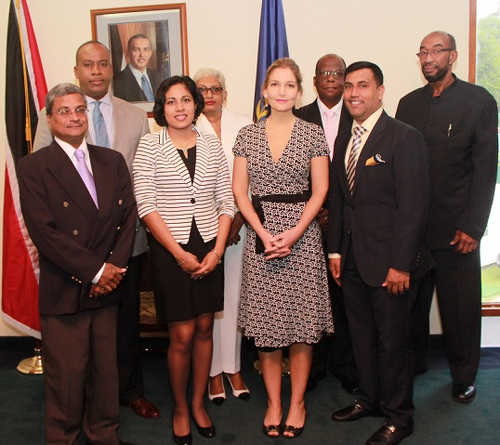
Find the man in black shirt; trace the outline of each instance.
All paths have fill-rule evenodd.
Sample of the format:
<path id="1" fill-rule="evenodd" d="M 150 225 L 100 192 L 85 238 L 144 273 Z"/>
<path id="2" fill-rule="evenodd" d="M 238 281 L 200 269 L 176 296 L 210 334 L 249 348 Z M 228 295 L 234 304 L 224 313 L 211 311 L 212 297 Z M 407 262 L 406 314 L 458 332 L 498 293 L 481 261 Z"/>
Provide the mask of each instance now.
<path id="1" fill-rule="evenodd" d="M 472 402 L 476 391 L 474 383 L 479 363 L 481 326 L 481 280 L 479 250 L 479 242 L 485 230 L 492 202 L 496 179 L 498 148 L 498 113 L 495 99 L 483 88 L 460 80 L 451 71 L 457 56 L 455 39 L 447 33 L 439 31 L 431 33 L 424 38 L 417 53 L 427 85 L 408 94 L 400 100 L 395 118 L 414 126 L 422 132 L 429 148 L 430 159 L 431 201 L 426 237 L 426 247 L 430 249 L 436 267 L 421 282 L 414 318 L 416 343 L 420 342 L 425 355 L 428 333 L 428 318 L 434 287 L 436 287 L 447 354 L 453 381 L 452 395 L 455 401 L 465 403 Z"/>

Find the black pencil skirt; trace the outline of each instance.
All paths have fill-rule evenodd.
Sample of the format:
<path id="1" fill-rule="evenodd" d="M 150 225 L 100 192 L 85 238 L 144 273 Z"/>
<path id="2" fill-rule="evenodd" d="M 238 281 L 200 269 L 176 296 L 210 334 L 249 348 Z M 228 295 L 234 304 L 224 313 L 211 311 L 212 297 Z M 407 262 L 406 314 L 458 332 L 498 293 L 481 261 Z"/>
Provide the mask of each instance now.
<path id="1" fill-rule="evenodd" d="M 158 322 L 164 324 L 169 322 L 190 320 L 204 313 L 211 313 L 223 310 L 224 276 L 224 262 L 219 263 L 212 272 L 201 279 L 192 279 L 189 273 L 184 272 L 172 255 L 149 234 L 148 236 L 152 265 L 153 285 Z M 202 238 L 193 219 L 189 242 L 182 246 L 185 250 L 197 256 L 200 263 L 208 252 L 214 248 L 216 239 L 205 243 Z"/>

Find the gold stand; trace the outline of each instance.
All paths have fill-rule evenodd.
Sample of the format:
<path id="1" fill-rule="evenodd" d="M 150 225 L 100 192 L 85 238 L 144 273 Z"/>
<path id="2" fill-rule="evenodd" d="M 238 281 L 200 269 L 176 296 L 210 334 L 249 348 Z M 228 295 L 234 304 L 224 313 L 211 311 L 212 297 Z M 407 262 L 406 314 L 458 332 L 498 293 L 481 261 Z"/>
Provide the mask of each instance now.
<path id="1" fill-rule="evenodd" d="M 36 354 L 32 357 L 21 360 L 16 368 L 21 374 L 32 375 L 39 375 L 43 374 L 43 369 L 41 348 L 41 344 L 40 340 L 35 340 L 34 353 Z"/>

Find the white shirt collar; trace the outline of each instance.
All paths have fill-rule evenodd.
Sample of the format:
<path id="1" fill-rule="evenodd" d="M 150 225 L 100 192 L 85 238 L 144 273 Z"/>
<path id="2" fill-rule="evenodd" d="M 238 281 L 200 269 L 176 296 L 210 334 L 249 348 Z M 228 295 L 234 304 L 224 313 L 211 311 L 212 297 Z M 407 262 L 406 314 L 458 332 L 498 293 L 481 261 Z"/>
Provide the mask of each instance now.
<path id="1" fill-rule="evenodd" d="M 75 151 L 76 149 L 80 149 L 85 152 L 86 158 L 87 160 L 89 155 L 87 144 L 85 138 L 83 140 L 79 147 L 75 148 L 70 144 L 62 140 L 56 136 L 55 135 L 54 139 L 57 143 L 64 151 L 73 162 L 75 162 L 74 150 Z"/>
<path id="2" fill-rule="evenodd" d="M 371 132 L 384 110 L 382 104 L 376 111 L 369 116 L 366 120 L 359 124 L 354 119 L 352 124 L 352 128 L 353 130 L 355 126 L 362 126 L 369 133 Z"/>
<path id="3" fill-rule="evenodd" d="M 109 91 L 108 91 L 105 96 L 104 96 L 100 99 L 98 99 L 101 103 L 102 104 L 112 105 Z M 97 102 L 97 100 L 91 97 L 86 95 L 85 97 L 87 101 L 87 104 L 89 104 Z"/>
<path id="4" fill-rule="evenodd" d="M 141 71 L 129 64 L 129 67 L 136 80 L 142 88 L 142 84 L 141 80 L 143 75 L 149 80 L 149 77 L 147 73 L 147 69 L 146 69 L 143 71 Z"/>

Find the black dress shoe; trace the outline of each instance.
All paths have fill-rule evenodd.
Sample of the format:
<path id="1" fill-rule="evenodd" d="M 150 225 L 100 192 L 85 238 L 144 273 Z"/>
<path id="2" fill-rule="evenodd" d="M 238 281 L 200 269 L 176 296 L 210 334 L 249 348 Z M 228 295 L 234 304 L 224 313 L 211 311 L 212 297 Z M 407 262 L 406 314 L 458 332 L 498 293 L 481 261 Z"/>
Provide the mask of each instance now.
<path id="1" fill-rule="evenodd" d="M 172 431 L 174 443 L 175 442 L 178 445 L 192 445 L 192 436 L 190 432 L 188 435 L 182 436 L 178 436 L 173 432 Z"/>
<path id="2" fill-rule="evenodd" d="M 211 426 L 207 427 L 201 427 L 196 421 L 193 416 L 193 420 L 199 434 L 206 438 L 211 438 L 215 437 L 216 434 L 215 427 L 213 424 Z"/>
<path id="3" fill-rule="evenodd" d="M 469 403 L 473 401 L 475 397 L 476 393 L 476 389 L 474 384 L 469 385 L 465 384 L 453 384 L 452 391 L 452 396 L 455 401 L 461 403 Z"/>
<path id="4" fill-rule="evenodd" d="M 333 421 L 353 421 L 366 416 L 374 415 L 374 411 L 370 409 L 365 407 L 356 401 L 354 404 L 347 407 L 334 412 L 331 417 Z"/>
<path id="5" fill-rule="evenodd" d="M 394 445 L 398 444 L 405 438 L 412 434 L 413 430 L 413 425 L 405 426 L 406 427 L 391 425 L 393 424 L 386 424 L 380 428 L 370 437 L 366 443 L 366 445 Z"/>

